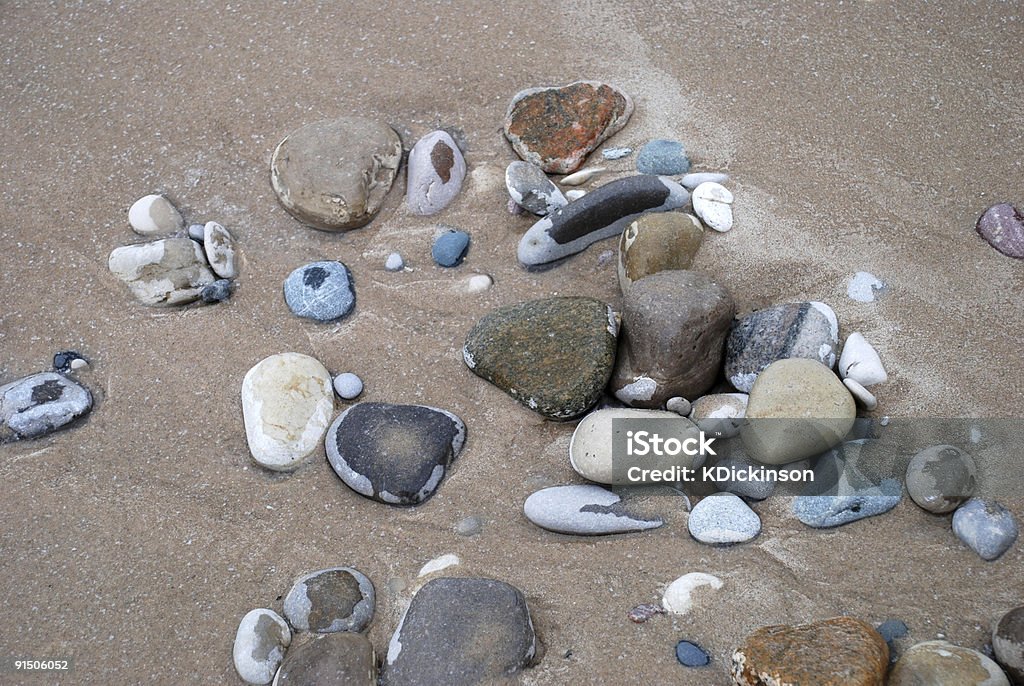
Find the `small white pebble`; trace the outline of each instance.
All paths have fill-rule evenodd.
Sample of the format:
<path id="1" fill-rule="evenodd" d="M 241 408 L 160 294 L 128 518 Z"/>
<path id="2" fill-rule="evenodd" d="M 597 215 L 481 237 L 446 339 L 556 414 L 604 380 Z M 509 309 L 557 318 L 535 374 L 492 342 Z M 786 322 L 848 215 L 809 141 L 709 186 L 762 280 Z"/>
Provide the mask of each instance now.
<path id="1" fill-rule="evenodd" d="M 849 281 L 847 287 L 847 293 L 850 298 L 858 302 L 865 303 L 874 302 L 880 294 L 884 293 L 886 289 L 886 285 L 874 275 L 868 272 L 858 271 L 854 275 Z"/>
<path id="2" fill-rule="evenodd" d="M 859 404 L 869 411 L 876 409 L 877 405 L 877 400 L 875 396 L 862 385 L 850 377 L 843 379 L 843 383 L 854 397 Z"/>
<path id="3" fill-rule="evenodd" d="M 404 261 L 401 255 L 396 252 L 392 252 L 387 256 L 385 263 L 385 270 L 392 272 L 397 272 L 403 270 L 404 266 Z"/>
<path id="4" fill-rule="evenodd" d="M 493 280 L 489 275 L 483 274 L 475 274 L 465 279 L 463 290 L 467 293 L 478 293 L 488 290 L 493 284 Z"/>
<path id="5" fill-rule="evenodd" d="M 85 359 L 79 358 L 74 358 L 70 363 L 70 368 L 77 371 L 88 367 L 89 363 Z"/>
<path id="6" fill-rule="evenodd" d="M 337 375 L 334 380 L 333 384 L 335 391 L 339 397 L 346 400 L 350 400 L 359 396 L 363 389 L 363 383 L 359 376 L 350 372 L 346 372 Z"/>
<path id="7" fill-rule="evenodd" d="M 573 190 L 566 191 L 564 195 L 571 202 L 580 198 L 586 195 L 587 191 L 582 189 L 571 189 Z"/>
<path id="8" fill-rule="evenodd" d="M 564 177 L 558 182 L 562 185 L 575 186 L 581 185 L 589 181 L 596 176 L 604 172 L 606 169 L 599 167 L 591 167 L 575 172 Z"/>
<path id="9" fill-rule="evenodd" d="M 205 233 L 205 224 L 193 224 L 188 227 L 188 237 L 201 243 L 204 241 Z"/>
<path id="10" fill-rule="evenodd" d="M 690 173 L 681 177 L 680 184 L 691 191 L 701 184 L 707 182 L 721 184 L 725 182 L 729 179 L 728 175 L 724 173 L 702 172 L 698 173 Z"/>
<path id="11" fill-rule="evenodd" d="M 184 229 L 184 222 L 180 214 L 167 198 L 158 194 L 144 196 L 131 205 L 128 215 L 129 223 L 136 233 L 147 236 L 165 233 L 169 234 Z"/>
<path id="12" fill-rule="evenodd" d="M 449 553 L 436 558 L 424 564 L 417 576 L 422 577 L 440 571 L 449 567 L 458 565 L 462 562 L 457 555 Z"/>

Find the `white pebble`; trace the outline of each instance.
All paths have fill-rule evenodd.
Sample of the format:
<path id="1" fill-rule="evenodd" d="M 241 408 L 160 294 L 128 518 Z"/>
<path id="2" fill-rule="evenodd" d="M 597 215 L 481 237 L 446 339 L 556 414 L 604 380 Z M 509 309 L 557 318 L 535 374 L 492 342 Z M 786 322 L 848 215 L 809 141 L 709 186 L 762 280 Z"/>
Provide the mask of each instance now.
<path id="1" fill-rule="evenodd" d="M 842 379 L 850 378 L 857 382 L 864 387 L 886 382 L 888 377 L 877 352 L 858 331 L 850 334 L 846 340 L 839 362 L 839 373 Z"/>
<path id="2" fill-rule="evenodd" d="M 847 286 L 847 293 L 850 298 L 858 302 L 865 303 L 874 302 L 879 294 L 883 292 L 886 287 L 884 283 L 872 274 L 867 272 L 858 271 L 850 280 Z"/>
<path id="3" fill-rule="evenodd" d="M 475 274 L 464 280 L 462 290 L 466 293 L 478 293 L 488 290 L 493 284 L 493 280 L 489 275 L 483 274 Z"/>
<path id="4" fill-rule="evenodd" d="M 578 199 L 586 195 L 587 191 L 582 189 L 571 189 L 573 190 L 566 191 L 564 195 L 570 202 Z"/>
<path id="5" fill-rule="evenodd" d="M 602 150 L 602 156 L 607 160 L 615 160 L 620 159 L 629 155 L 633 152 L 633 148 L 623 147 L 618 148 L 606 148 Z"/>
<path id="6" fill-rule="evenodd" d="M 457 555 L 449 553 L 438 557 L 425 563 L 418 574 L 418 577 L 423 577 L 450 567 L 459 565 L 461 561 Z"/>
<path id="7" fill-rule="evenodd" d="M 693 572 L 682 576 L 671 583 L 664 592 L 662 599 L 662 605 L 666 611 L 675 614 L 685 614 L 690 610 L 693 604 L 693 592 L 697 589 L 704 586 L 710 586 L 713 591 L 722 588 L 723 582 L 718 577 L 700 572 Z"/>
<path id="8" fill-rule="evenodd" d="M 164 196 L 157 194 L 143 196 L 133 204 L 129 210 L 128 219 L 132 228 L 136 233 L 146 236 L 161 234 L 167 234 L 182 230 L 184 226 L 184 222 L 179 212 Z"/>
<path id="9" fill-rule="evenodd" d="M 74 358 L 70 363 L 70 369 L 77 371 L 88 367 L 89 363 L 85 359 L 81 358 Z"/>
<path id="10" fill-rule="evenodd" d="M 846 387 L 854 397 L 857 402 L 867 410 L 871 411 L 877 408 L 877 400 L 875 396 L 862 385 L 852 378 L 846 378 L 842 380 Z"/>
<path id="11" fill-rule="evenodd" d="M 385 263 L 385 268 L 387 271 L 394 272 L 401 271 L 404 267 L 404 261 L 401 255 L 396 252 L 392 252 L 387 256 Z"/>
<path id="12" fill-rule="evenodd" d="M 558 182 L 562 185 L 573 186 L 581 185 L 589 181 L 596 176 L 606 171 L 605 168 L 597 167 L 591 167 L 575 172 L 564 177 Z"/>
<path id="13" fill-rule="evenodd" d="M 733 223 L 733 216 L 731 208 L 734 199 L 732 193 L 722 185 L 712 182 L 704 182 L 694 189 L 691 200 L 694 211 L 706 226 L 718 232 L 725 232 L 731 230 Z"/>
<path id="14" fill-rule="evenodd" d="M 333 381 L 333 386 L 335 391 L 340 398 L 348 400 L 354 399 L 360 395 L 363 389 L 363 383 L 359 376 L 350 372 L 346 372 L 337 375 Z"/>
<path id="15" fill-rule="evenodd" d="M 689 190 L 693 190 L 698 186 L 704 183 L 708 182 L 720 184 L 726 182 L 729 178 L 727 174 L 723 173 L 702 172 L 700 173 L 692 173 L 682 176 L 680 180 L 680 184 Z"/>

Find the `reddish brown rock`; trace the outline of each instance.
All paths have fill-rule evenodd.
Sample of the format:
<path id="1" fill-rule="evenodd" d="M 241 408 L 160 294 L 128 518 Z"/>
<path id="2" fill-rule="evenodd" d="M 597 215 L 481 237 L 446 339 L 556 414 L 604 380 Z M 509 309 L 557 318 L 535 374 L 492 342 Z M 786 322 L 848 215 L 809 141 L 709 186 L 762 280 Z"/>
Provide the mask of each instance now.
<path id="1" fill-rule="evenodd" d="M 589 153 L 605 140 L 620 130 L 627 122 L 633 111 L 633 102 L 625 93 L 610 85 L 592 81 L 578 81 L 562 87 L 533 88 L 521 91 L 514 96 L 509 106 L 504 125 L 505 134 L 516 152 L 522 159 L 537 165 L 547 173 L 568 174 L 579 168 Z"/>
<path id="2" fill-rule="evenodd" d="M 1024 259 L 1024 216 L 1019 209 L 1008 203 L 1001 203 L 989 207 L 977 221 L 976 230 L 991 246 L 1001 253 L 1010 257 L 1018 259 Z"/>
<path id="3" fill-rule="evenodd" d="M 732 676 L 735 683 L 741 686 L 879 686 L 884 685 L 889 656 L 889 651 L 884 639 L 869 625 L 852 617 L 838 617 L 809 624 L 768 626 L 755 631 L 732 655 Z"/>

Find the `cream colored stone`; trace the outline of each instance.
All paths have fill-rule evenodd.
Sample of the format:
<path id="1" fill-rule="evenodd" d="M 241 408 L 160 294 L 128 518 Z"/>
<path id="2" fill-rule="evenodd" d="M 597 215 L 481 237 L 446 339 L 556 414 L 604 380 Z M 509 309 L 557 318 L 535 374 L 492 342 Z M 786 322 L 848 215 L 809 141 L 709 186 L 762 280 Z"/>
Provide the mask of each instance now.
<path id="1" fill-rule="evenodd" d="M 134 296 L 142 303 L 149 306 L 169 306 L 189 303 L 198 299 L 203 286 L 213 282 L 215 277 L 208 267 L 202 249 L 197 243 L 186 237 L 177 237 L 139 244 L 119 247 L 112 251 L 108 259 L 108 266 L 111 272 L 128 284 Z"/>

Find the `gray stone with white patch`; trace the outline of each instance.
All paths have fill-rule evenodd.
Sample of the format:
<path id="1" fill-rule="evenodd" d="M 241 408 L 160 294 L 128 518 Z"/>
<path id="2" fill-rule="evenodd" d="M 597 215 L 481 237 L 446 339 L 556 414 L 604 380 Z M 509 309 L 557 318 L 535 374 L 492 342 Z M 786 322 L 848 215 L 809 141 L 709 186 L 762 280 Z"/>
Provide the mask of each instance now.
<path id="1" fill-rule="evenodd" d="M 567 205 L 569 201 L 562 192 L 537 165 L 523 161 L 514 161 L 506 167 L 505 178 L 506 188 L 511 198 L 521 207 L 536 215 L 545 216 Z"/>
<path id="2" fill-rule="evenodd" d="M 407 169 L 408 177 L 406 201 L 411 211 L 415 214 L 423 216 L 435 214 L 451 203 L 460 191 L 467 169 L 465 160 L 456 143 L 447 132 L 439 130 L 423 136 L 409 152 Z"/>
<path id="3" fill-rule="evenodd" d="M 291 641 L 291 632 L 286 621 L 271 609 L 259 608 L 247 613 L 242 619 L 237 630 L 233 646 L 233 660 L 236 671 L 246 683 L 260 685 L 271 683 Z"/>
<path id="4" fill-rule="evenodd" d="M 72 379 L 54 372 L 42 372 L 25 377 L 0 387 L 0 442 L 25 438 L 35 438 L 60 429 L 92 409 L 93 399 L 89 390 Z"/>
<path id="5" fill-rule="evenodd" d="M 599 535 L 632 532 L 658 528 L 665 523 L 659 518 L 650 519 L 631 512 L 627 503 L 614 493 L 596 485 L 567 485 L 541 489 L 528 497 L 524 505 L 524 515 L 533 523 L 541 528 L 560 533 L 582 535 Z"/>
<path id="6" fill-rule="evenodd" d="M 375 605 L 375 590 L 369 578 L 354 568 L 341 566 L 315 571 L 297 579 L 284 599 L 284 613 L 292 627 L 299 631 L 307 631 L 317 633 L 331 633 L 340 631 L 361 632 L 367 627 L 373 617 Z"/>

